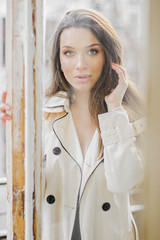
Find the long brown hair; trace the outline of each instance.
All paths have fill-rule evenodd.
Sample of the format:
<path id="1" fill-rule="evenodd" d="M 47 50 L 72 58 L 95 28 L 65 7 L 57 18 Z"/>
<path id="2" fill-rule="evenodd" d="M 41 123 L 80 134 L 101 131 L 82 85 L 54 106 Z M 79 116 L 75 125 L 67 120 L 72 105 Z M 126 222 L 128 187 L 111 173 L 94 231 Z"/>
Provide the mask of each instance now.
<path id="1" fill-rule="evenodd" d="M 104 97 L 112 92 L 112 91 L 116 86 L 118 82 L 118 77 L 116 73 L 111 66 L 113 62 L 122 65 L 122 49 L 119 37 L 118 36 L 108 20 L 98 12 L 94 10 L 86 9 L 76 9 L 78 10 L 73 10 L 67 13 L 66 14 L 60 23 L 54 35 L 54 38 L 51 62 L 52 60 L 52 79 L 50 87 L 47 89 L 46 94 L 47 97 L 54 95 L 60 91 L 66 91 L 71 102 L 74 91 L 71 85 L 67 82 L 61 69 L 59 53 L 60 53 L 60 37 L 63 30 L 69 28 L 73 27 L 78 28 L 85 28 L 90 30 L 94 34 L 101 45 L 103 50 L 105 61 L 100 78 L 98 80 L 94 86 L 91 91 L 90 98 L 90 112 L 98 127 L 98 114 L 103 113 L 108 111 L 107 106 L 104 100 Z M 138 118 L 141 113 L 142 107 L 142 102 L 137 90 L 133 83 L 129 81 L 129 84 L 126 92 L 124 96 L 122 104 L 127 111 L 129 116 L 132 121 Z"/>

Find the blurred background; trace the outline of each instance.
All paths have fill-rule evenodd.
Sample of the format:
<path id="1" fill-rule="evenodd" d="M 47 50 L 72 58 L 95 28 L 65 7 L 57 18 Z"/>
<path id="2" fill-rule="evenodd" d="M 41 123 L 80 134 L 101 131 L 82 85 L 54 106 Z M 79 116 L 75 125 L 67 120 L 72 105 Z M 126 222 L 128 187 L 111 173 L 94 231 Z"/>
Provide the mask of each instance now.
<path id="1" fill-rule="evenodd" d="M 50 54 L 50 48 L 53 36 L 56 26 L 65 13 L 70 10 L 76 8 L 90 8 L 98 10 L 109 19 L 115 29 L 120 37 L 123 48 L 123 62 L 129 76 L 137 85 L 142 94 L 144 95 L 146 90 L 146 74 L 144 70 L 145 58 L 146 60 L 145 50 L 147 39 L 146 39 L 148 23 L 148 1 L 144 0 L 81 0 L 77 1 L 73 0 L 61 0 L 57 1 L 49 0 L 44 0 L 45 30 L 45 56 L 46 66 L 48 65 Z M 6 207 L 7 196 L 6 191 L 6 172 L 5 149 L 5 129 L 0 122 L 0 239 L 5 239 L 7 226 Z M 6 86 L 6 67 L 5 69 L 6 61 L 5 53 L 6 35 L 6 0 L 0 0 L 0 97 Z M 140 216 L 143 209 L 143 203 L 140 196 L 142 194 L 138 192 L 136 196 L 131 196 L 132 210 L 137 223 L 140 235 L 143 235 L 143 227 L 141 224 Z M 46 68 L 46 79 L 47 77 L 47 66 Z"/>

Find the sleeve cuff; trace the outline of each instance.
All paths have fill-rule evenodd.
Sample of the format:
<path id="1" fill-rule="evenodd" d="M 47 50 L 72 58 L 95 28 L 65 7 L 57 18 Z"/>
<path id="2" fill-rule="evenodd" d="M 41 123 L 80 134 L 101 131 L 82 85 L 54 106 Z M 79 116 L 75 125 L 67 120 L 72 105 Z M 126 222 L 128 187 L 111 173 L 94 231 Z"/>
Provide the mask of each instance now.
<path id="1" fill-rule="evenodd" d="M 126 111 L 124 110 L 119 110 L 117 111 L 104 113 L 99 115 L 98 116 L 100 126 L 101 134 L 102 139 L 104 146 L 115 143 L 122 142 L 126 140 L 135 136 L 134 130 L 132 126 L 129 122 L 128 116 Z"/>

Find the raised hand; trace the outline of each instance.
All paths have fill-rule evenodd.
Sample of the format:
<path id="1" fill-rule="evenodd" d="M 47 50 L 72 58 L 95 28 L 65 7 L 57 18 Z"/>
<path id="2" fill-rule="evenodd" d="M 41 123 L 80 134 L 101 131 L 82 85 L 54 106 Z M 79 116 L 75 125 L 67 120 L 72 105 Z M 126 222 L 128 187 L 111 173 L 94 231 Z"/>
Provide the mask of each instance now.
<path id="1" fill-rule="evenodd" d="M 6 104 L 6 102 L 7 92 L 3 92 L 2 97 L 2 103 L 0 105 L 0 119 L 5 127 L 6 127 L 6 122 L 7 120 L 11 120 L 12 119 L 11 116 L 6 112 L 11 110 L 11 106 L 8 104 Z"/>
<path id="2" fill-rule="evenodd" d="M 128 86 L 128 82 L 127 78 L 126 71 L 122 66 L 114 63 L 112 63 L 112 69 L 115 70 L 119 77 L 118 84 L 114 90 L 109 95 L 105 96 L 105 100 L 108 107 L 108 110 L 109 112 L 112 111 L 123 108 L 122 107 L 122 100 L 126 91 L 126 90 Z"/>

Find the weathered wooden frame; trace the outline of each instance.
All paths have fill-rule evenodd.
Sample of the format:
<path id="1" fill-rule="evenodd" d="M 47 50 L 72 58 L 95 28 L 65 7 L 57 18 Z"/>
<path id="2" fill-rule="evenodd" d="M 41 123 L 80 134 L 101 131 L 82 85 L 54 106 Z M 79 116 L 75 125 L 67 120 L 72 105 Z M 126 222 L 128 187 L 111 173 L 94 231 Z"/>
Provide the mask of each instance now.
<path id="1" fill-rule="evenodd" d="M 7 124 L 7 172 L 8 194 L 8 239 L 20 240 L 25 239 L 41 239 L 41 201 L 42 197 L 41 190 L 41 170 L 42 164 L 41 143 L 42 113 L 41 115 L 42 103 L 42 87 L 43 65 L 43 0 L 7 0 L 7 39 L 6 58 L 8 103 L 12 104 L 12 121 Z"/>

